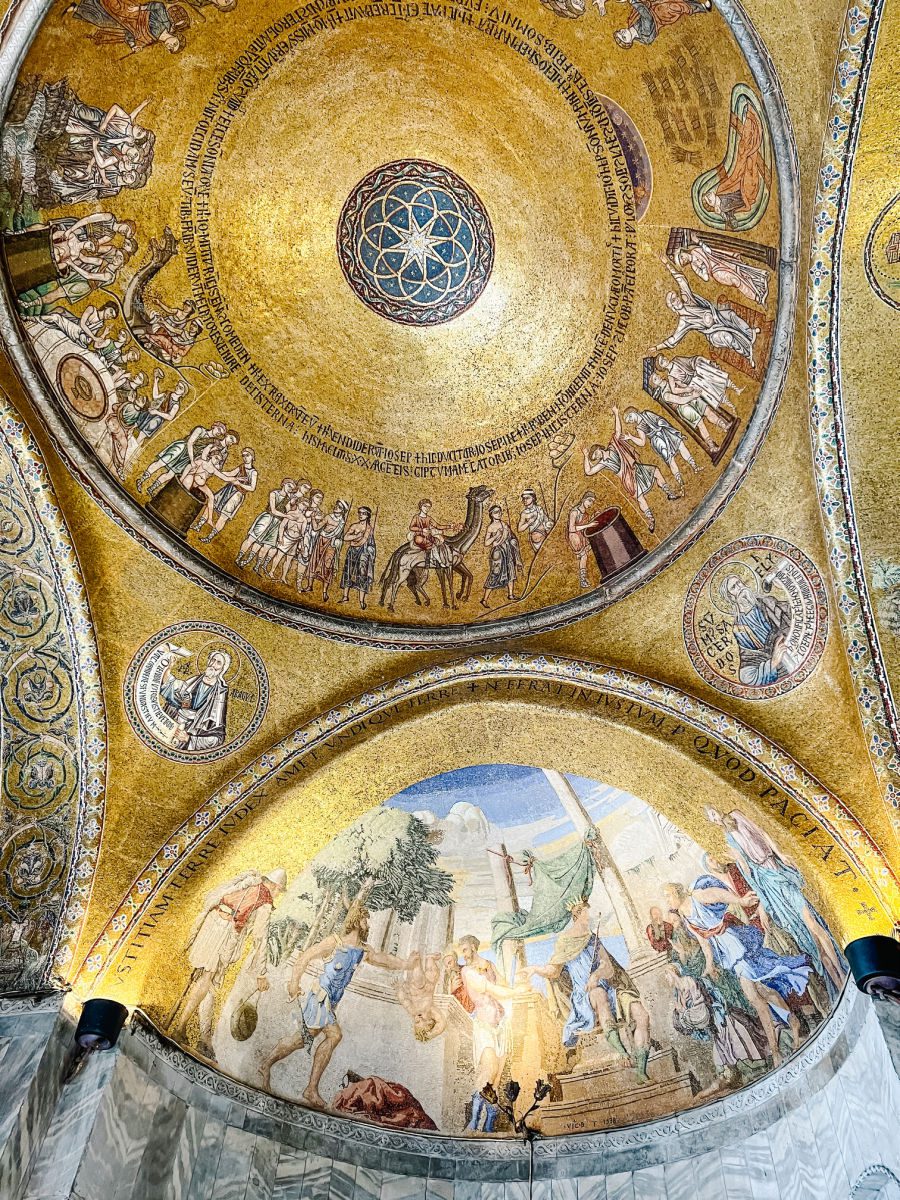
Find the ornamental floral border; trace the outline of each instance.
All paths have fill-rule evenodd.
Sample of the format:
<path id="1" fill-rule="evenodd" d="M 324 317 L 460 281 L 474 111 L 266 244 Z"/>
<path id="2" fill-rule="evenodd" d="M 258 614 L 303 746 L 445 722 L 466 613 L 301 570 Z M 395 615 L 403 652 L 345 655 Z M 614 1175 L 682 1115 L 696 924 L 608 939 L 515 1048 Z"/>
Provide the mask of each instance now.
<path id="1" fill-rule="evenodd" d="M 567 658 L 521 653 L 483 654 L 439 665 L 385 683 L 322 714 L 279 741 L 209 797 L 176 831 L 139 874 L 86 956 L 81 973 L 93 982 L 111 964 L 160 892 L 203 841 L 253 796 L 261 802 L 286 768 L 301 762 L 313 751 L 360 720 L 384 710 L 400 700 L 454 684 L 483 680 L 516 679 L 569 683 L 585 689 L 601 691 L 627 701 L 647 703 L 664 714 L 718 740 L 724 746 L 745 756 L 755 769 L 822 825 L 873 888 L 889 914 L 900 912 L 900 884 L 877 845 L 845 805 L 784 750 L 743 721 L 677 689 L 624 670 Z"/>
<path id="2" fill-rule="evenodd" d="M 47 565 L 53 576 L 56 595 L 75 665 L 71 682 L 78 718 L 78 795 L 68 871 L 62 889 L 59 918 L 50 941 L 42 952 L 47 961 L 43 971 L 44 982 L 56 986 L 62 984 L 76 945 L 90 897 L 104 820 L 107 756 L 107 738 L 100 666 L 88 599 L 77 555 L 39 448 L 10 398 L 0 389 L 0 441 L 10 460 L 21 494 L 47 549 Z"/>
<path id="3" fill-rule="evenodd" d="M 848 10 L 837 63 L 815 203 L 808 284 L 808 380 L 810 399 L 810 425 L 816 476 L 841 631 L 872 764 L 883 792 L 894 833 L 900 838 L 900 732 L 865 579 L 855 518 L 844 421 L 839 351 L 840 273 L 843 234 L 854 158 L 883 0 L 860 0 Z"/>

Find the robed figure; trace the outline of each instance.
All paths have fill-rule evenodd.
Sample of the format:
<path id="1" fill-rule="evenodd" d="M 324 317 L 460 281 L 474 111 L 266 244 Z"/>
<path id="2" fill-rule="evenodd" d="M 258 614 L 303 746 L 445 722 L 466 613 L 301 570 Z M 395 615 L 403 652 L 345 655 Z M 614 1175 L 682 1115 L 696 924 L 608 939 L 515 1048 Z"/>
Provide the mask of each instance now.
<path id="1" fill-rule="evenodd" d="M 176 728 L 173 739 L 180 748 L 190 751 L 203 751 L 217 748 L 225 742 L 229 687 L 225 676 L 230 666 L 230 656 L 222 651 L 214 651 L 209 657 L 204 672 L 184 680 L 177 679 L 167 670 L 160 688 L 160 698 L 164 712 L 176 721 Z"/>

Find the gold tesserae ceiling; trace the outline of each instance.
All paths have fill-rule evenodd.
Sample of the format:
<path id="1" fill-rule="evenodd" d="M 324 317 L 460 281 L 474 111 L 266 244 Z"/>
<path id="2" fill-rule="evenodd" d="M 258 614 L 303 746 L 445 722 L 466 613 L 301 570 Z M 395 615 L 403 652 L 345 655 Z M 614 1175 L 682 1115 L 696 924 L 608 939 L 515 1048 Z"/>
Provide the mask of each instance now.
<path id="1" fill-rule="evenodd" d="M 698 0 L 661 0 L 601 24 L 473 4 L 313 4 L 286 12 L 208 3 L 196 9 L 88 0 L 49 11 L 14 82 L 7 108 L 3 210 L 7 318 L 18 329 L 14 357 L 65 456 L 94 493 L 144 540 L 220 596 L 285 623 L 382 645 L 454 645 L 556 626 L 603 607 L 655 576 L 702 531 L 736 488 L 768 429 L 783 385 L 795 293 L 796 182 L 783 99 L 751 32 Z M 190 52 L 203 39 L 216 49 L 202 62 Z"/>
<path id="2" fill-rule="evenodd" d="M 896 179 L 897 3 L 824 1 L 809 10 L 711 0 L 370 0 L 13 1 L 0 26 L 0 721 L 0 990 L 63 987 L 136 1006 L 184 1051 L 270 1096 L 400 1130 L 510 1136 L 534 1097 L 533 1129 L 549 1137 L 667 1117 L 760 1081 L 825 1028 L 847 981 L 847 941 L 899 927 L 900 736 L 892 692 L 900 650 L 895 394 L 900 222 Z"/>

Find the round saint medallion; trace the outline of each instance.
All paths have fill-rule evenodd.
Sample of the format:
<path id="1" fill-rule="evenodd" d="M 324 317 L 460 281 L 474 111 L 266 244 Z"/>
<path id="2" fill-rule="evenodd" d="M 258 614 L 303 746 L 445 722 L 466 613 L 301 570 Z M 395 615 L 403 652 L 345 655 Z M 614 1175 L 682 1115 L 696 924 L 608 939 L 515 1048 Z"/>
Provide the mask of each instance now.
<path id="1" fill-rule="evenodd" d="M 868 281 L 880 299 L 895 309 L 900 309 L 900 193 L 896 193 L 882 209 L 869 231 L 864 248 L 864 265 Z"/>
<path id="2" fill-rule="evenodd" d="M 392 321 L 419 326 L 439 324 L 458 316 L 477 300 L 487 284 L 493 264 L 494 244 L 490 220 L 481 200 L 455 172 L 423 160 L 400 160 L 376 168 L 355 186 L 344 205 L 338 224 L 337 241 L 338 257 L 346 279 L 357 296 L 376 313 Z"/>
<path id="3" fill-rule="evenodd" d="M 769 699 L 786 693 L 807 679 L 821 659 L 827 635 L 828 614 L 826 593 L 820 573 L 809 557 L 788 542 L 766 535 L 750 535 L 726 544 L 717 551 L 696 575 L 686 597 L 683 619 L 683 635 L 689 656 L 697 672 L 719 692 L 745 699 Z"/>
<path id="4" fill-rule="evenodd" d="M 217 623 L 191 620 L 161 630 L 141 647 L 129 666 L 124 685 L 125 706 L 130 723 L 144 744 L 161 756 L 185 763 L 214 761 L 241 748 L 257 730 L 265 714 L 268 701 L 268 680 L 264 664 L 255 649 L 234 631 Z"/>

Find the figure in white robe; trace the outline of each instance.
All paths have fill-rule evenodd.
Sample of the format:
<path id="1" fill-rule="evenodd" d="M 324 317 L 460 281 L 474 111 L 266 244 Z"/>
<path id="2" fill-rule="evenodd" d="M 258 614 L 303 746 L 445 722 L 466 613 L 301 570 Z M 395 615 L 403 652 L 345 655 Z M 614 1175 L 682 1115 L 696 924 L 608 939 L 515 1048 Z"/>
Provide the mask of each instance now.
<path id="1" fill-rule="evenodd" d="M 634 432 L 623 434 L 624 439 L 633 442 L 638 448 L 649 444 L 652 449 L 668 466 L 680 494 L 684 494 L 684 484 L 678 460 L 680 457 L 694 473 L 698 471 L 696 463 L 687 447 L 684 437 L 670 422 L 650 409 L 639 411 L 633 408 L 626 408 L 624 415 L 625 423 L 634 427 Z"/>
<path id="2" fill-rule="evenodd" d="M 231 662 L 230 656 L 223 651 L 214 651 L 209 655 L 204 672 L 185 680 L 175 678 L 167 667 L 160 689 L 160 697 L 164 711 L 177 723 L 173 739 L 178 748 L 190 751 L 203 751 L 217 748 L 225 742 L 228 704 L 228 684 L 225 678 Z"/>
<path id="3" fill-rule="evenodd" d="M 693 293 L 684 275 L 666 259 L 662 259 L 675 281 L 679 291 L 667 293 L 666 305 L 677 317 L 677 325 L 672 334 L 653 349 L 653 354 L 678 345 L 688 333 L 695 332 L 702 334 L 713 348 L 732 351 L 745 360 L 751 369 L 755 369 L 754 347 L 760 328 L 751 325 L 726 305 L 720 305 Z"/>
<path id="4" fill-rule="evenodd" d="M 714 456 L 719 449 L 712 437 L 709 426 L 720 429 L 727 435 L 731 422 L 718 410 L 725 407 L 733 417 L 734 409 L 725 396 L 729 388 L 739 391 L 726 373 L 702 356 L 678 357 L 670 359 L 660 353 L 652 362 L 654 369 L 649 372 L 646 386 L 653 398 L 668 408 L 702 440 L 708 452 Z"/>
<path id="5" fill-rule="evenodd" d="M 212 1058 L 213 1022 L 216 992 L 222 983 L 228 968 L 237 962 L 247 941 L 252 945 L 249 973 L 256 981 L 257 991 L 269 990 L 266 975 L 268 922 L 276 900 L 285 890 L 287 873 L 281 868 L 277 868 L 264 875 L 258 871 L 250 871 L 228 882 L 207 895 L 203 909 L 195 924 L 187 944 L 187 957 L 193 973 L 178 1018 L 171 1030 L 173 1038 L 184 1040 L 191 1017 L 197 1012 L 200 1024 L 200 1051 L 205 1057 Z"/>
<path id="6" fill-rule="evenodd" d="M 746 264 L 737 252 L 712 247 L 701 241 L 693 245 L 675 251 L 674 260 L 677 267 L 690 267 L 696 276 L 704 282 L 714 281 L 725 287 L 733 287 L 753 303 L 765 305 L 768 295 L 769 283 L 768 272 L 764 269 Z"/>

